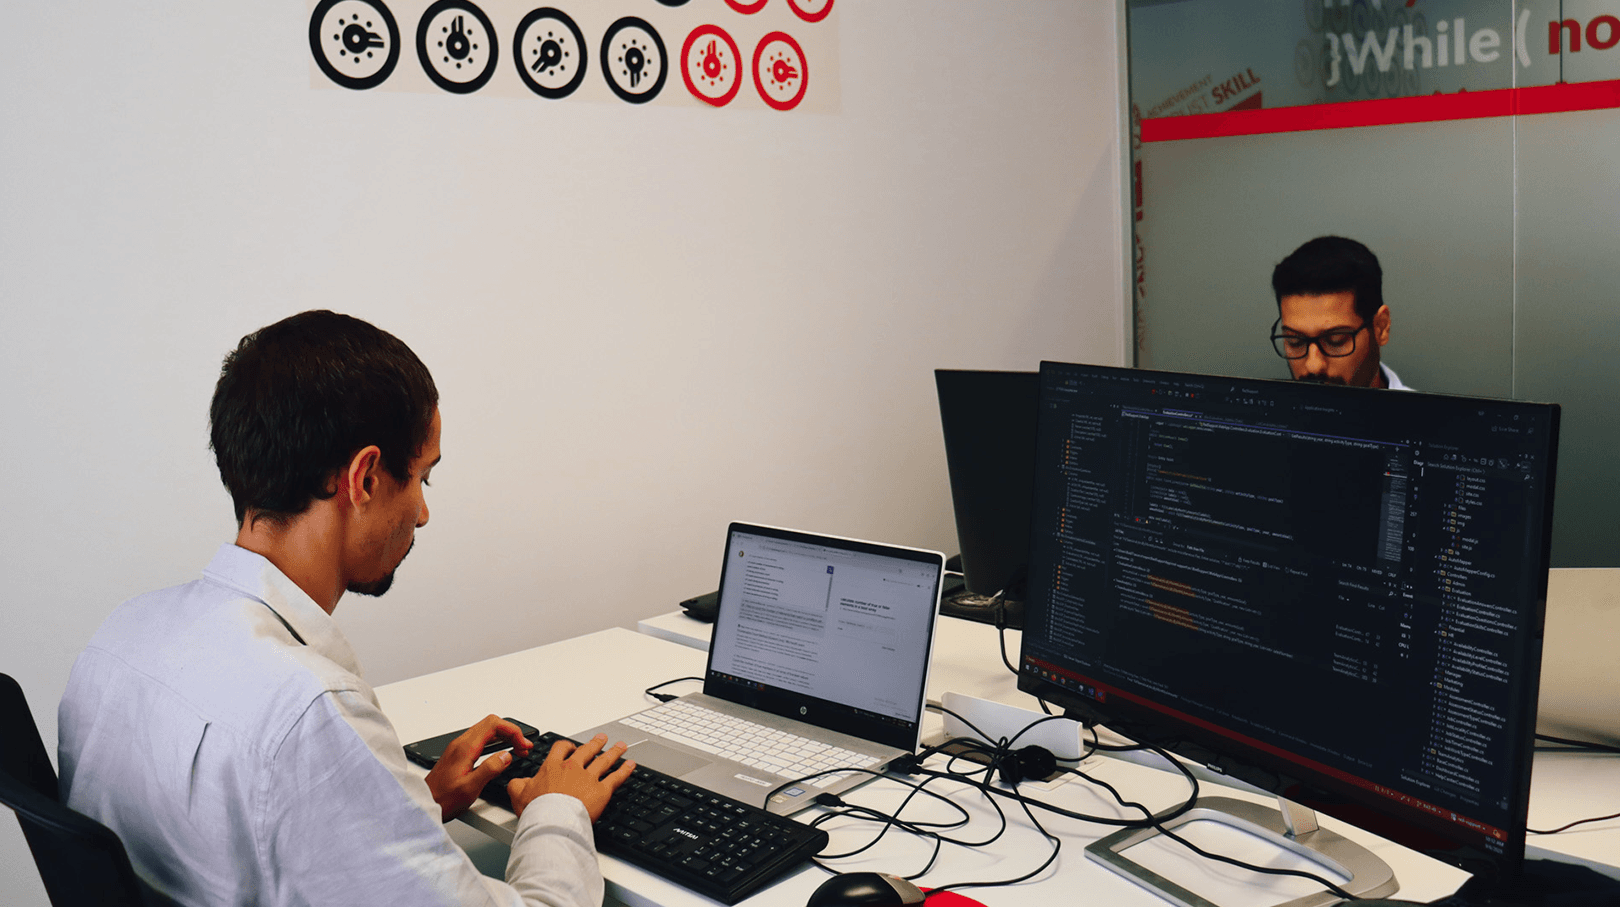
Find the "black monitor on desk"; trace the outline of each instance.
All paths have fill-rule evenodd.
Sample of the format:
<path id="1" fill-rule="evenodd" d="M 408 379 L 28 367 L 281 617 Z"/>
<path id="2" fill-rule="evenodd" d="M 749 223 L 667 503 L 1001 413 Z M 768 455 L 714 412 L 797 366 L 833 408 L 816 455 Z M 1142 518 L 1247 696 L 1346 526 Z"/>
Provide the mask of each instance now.
<path id="1" fill-rule="evenodd" d="M 1034 372 L 953 370 L 939 369 L 935 375 L 964 584 L 967 592 L 985 597 L 1002 593 L 1014 600 L 1022 600 L 1029 555 L 1030 502 L 1032 493 L 1039 376 Z"/>
<path id="2" fill-rule="evenodd" d="M 1559 410 L 1550 405 L 1049 363 L 1042 365 L 1030 574 L 1019 688 L 1132 736 L 1160 743 L 1236 777 L 1475 871 L 1515 872 L 1523 855 L 1544 611 Z"/>

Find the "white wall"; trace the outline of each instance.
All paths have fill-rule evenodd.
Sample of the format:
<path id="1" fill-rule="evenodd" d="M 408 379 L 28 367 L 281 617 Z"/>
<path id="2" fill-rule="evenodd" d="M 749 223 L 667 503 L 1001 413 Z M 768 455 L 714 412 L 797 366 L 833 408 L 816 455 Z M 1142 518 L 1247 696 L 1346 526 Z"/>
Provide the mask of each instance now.
<path id="1" fill-rule="evenodd" d="M 222 354 L 245 332 L 303 308 L 329 307 L 371 319 L 409 342 L 434 372 L 443 396 L 445 458 L 430 489 L 432 520 L 386 599 L 345 599 L 337 613 L 378 684 L 640 618 L 714 586 L 724 522 L 737 517 L 955 550 L 931 374 L 934 367 L 1032 368 L 1042 358 L 1122 364 L 1125 329 L 1116 4 L 1047 0 L 839 0 L 839 110 L 824 114 L 335 89 L 312 82 L 304 3 L 90 3 L 10 8 L 7 33 L 37 36 L 0 55 L 0 380 L 5 459 L 0 475 L 0 542 L 9 630 L 0 640 L 0 668 L 22 682 L 48 741 L 71 660 L 108 610 L 130 595 L 192 578 L 234 527 L 206 445 L 206 405 Z M 19 833 L 0 822 L 0 902 L 45 903 Z M 491 15 L 521 16 L 521 3 L 487 0 Z M 628 13 L 653 0 L 618 0 Z"/>

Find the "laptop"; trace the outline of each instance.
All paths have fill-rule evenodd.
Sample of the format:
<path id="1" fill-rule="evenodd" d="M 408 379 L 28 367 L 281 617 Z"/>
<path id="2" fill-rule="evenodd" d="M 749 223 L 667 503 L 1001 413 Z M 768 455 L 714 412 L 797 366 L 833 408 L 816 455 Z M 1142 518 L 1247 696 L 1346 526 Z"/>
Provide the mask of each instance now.
<path id="1" fill-rule="evenodd" d="M 852 766 L 879 773 L 890 761 L 919 747 L 944 558 L 937 552 L 734 522 L 728 529 L 714 626 L 702 691 L 574 735 L 582 740 L 601 732 L 629 744 L 628 759 L 720 794 L 785 815 L 809 806 L 819 793 L 842 793 L 875 777 Z"/>

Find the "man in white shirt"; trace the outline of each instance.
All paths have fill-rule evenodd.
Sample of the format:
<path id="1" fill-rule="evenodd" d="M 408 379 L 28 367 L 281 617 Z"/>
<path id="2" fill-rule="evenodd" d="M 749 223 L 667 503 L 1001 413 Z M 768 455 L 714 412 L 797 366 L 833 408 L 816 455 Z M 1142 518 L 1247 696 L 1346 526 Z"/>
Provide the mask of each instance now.
<path id="1" fill-rule="evenodd" d="M 59 758 L 64 802 L 117 831 L 141 877 L 177 903 L 191 905 L 600 905 L 604 895 L 590 828 L 634 764 L 608 771 L 624 752 L 623 743 L 604 749 L 605 738 L 553 748 L 540 774 L 508 786 L 519 821 L 504 882 L 482 876 L 443 830 L 511 760 L 505 753 L 474 764 L 486 744 L 501 737 L 521 755 L 533 747 L 511 723 L 490 715 L 453 743 L 426 781 L 406 765 L 401 746 L 331 614 L 344 592 L 382 595 L 429 515 L 423 490 L 440 455 L 441 419 L 432 375 L 403 342 L 363 321 L 329 312 L 305 312 L 248 335 L 225 360 L 211 406 L 211 443 L 239 522 L 236 543 L 223 545 L 197 581 L 136 598 L 114 611 L 76 662 L 59 711 Z"/>
<path id="2" fill-rule="evenodd" d="M 1278 355 L 1286 359 L 1293 379 L 1354 386 L 1408 390 L 1393 370 L 1381 363 L 1381 349 L 1389 340 L 1391 316 L 1382 296 L 1382 270 L 1376 256 L 1362 243 L 1342 237 L 1324 236 L 1307 241 L 1273 269 L 1272 284 L 1280 312 L 1270 338 Z"/>

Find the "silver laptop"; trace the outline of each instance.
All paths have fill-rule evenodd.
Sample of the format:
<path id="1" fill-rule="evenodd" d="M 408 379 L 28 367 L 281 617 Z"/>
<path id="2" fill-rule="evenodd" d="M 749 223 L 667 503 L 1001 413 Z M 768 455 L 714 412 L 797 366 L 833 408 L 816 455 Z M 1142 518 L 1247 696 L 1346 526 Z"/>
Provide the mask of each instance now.
<path id="1" fill-rule="evenodd" d="M 600 733 L 631 744 L 628 759 L 729 797 L 785 815 L 808 806 L 820 792 L 840 793 L 869 780 L 892 759 L 918 749 L 943 568 L 941 553 L 734 522 L 729 528 L 703 691 L 574 735 L 579 740 Z"/>

